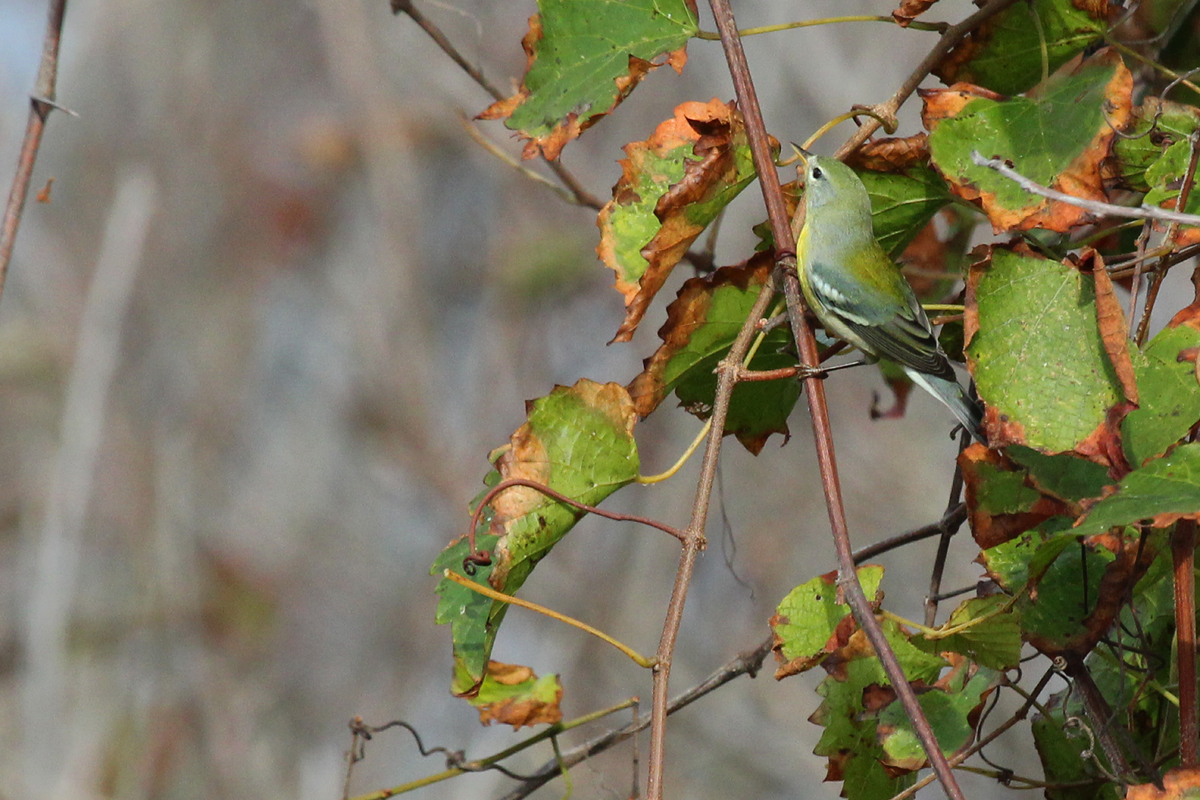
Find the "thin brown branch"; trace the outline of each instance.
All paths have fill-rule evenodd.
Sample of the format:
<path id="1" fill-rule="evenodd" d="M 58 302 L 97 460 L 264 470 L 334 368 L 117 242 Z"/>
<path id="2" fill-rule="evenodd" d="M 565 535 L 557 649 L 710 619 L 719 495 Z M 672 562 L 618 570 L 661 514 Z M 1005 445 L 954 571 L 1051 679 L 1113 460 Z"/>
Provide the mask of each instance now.
<path id="1" fill-rule="evenodd" d="M 483 75 L 482 71 L 468 61 L 455 47 L 435 23 L 419 11 L 411 0 L 391 0 L 391 8 L 394 14 L 405 13 L 462 69 L 482 88 L 497 101 L 505 99 L 505 95 Z M 574 197 L 576 204 L 599 210 L 604 205 L 596 196 L 587 191 L 573 174 L 560 161 L 543 159 Z"/>
<path id="2" fill-rule="evenodd" d="M 502 481 L 488 491 L 481 499 L 472 515 L 467 536 L 473 557 L 482 555 L 475 550 L 475 532 L 483 511 L 494 499 L 500 493 L 510 488 L 520 486 L 531 488 L 555 500 L 585 512 L 594 514 L 612 520 L 637 522 L 664 531 L 681 541 L 685 541 L 685 534 L 676 528 L 646 517 L 609 511 L 584 504 L 545 485 L 528 479 L 515 478 Z"/>
<path id="3" fill-rule="evenodd" d="M 931 537 L 940 535 L 948 529 L 957 529 L 966 519 L 966 507 L 965 503 L 959 503 L 937 522 L 892 537 L 854 551 L 853 557 L 856 564 L 860 564 L 867 559 L 873 558 L 881 554 Z"/>
<path id="4" fill-rule="evenodd" d="M 807 395 L 816 451 L 838 562 L 838 584 L 859 625 L 875 650 L 944 790 L 954 800 L 960 800 L 964 797 L 897 658 L 888 643 L 860 584 L 855 567 L 838 476 L 824 387 L 815 370 L 820 364 L 816 340 L 806 321 L 795 264 L 795 240 L 769 146 L 764 122 L 729 0 L 709 0 L 726 55 L 739 104 L 745 119 L 748 136 L 776 247 L 777 271 L 781 274 L 789 317 L 802 362 L 810 371 L 804 382 Z M 651 788 L 650 800 L 661 798 L 661 786 Z M 994 0 L 993 6 L 999 6 L 1011 0 Z"/>
<path id="5" fill-rule="evenodd" d="M 951 527 L 947 525 L 942 531 L 931 574 L 929 589 L 926 598 L 924 624 L 928 627 L 933 627 L 936 620 L 942 579 L 951 539 L 957 532 L 961 522 Z M 946 511 L 947 517 L 953 509 L 962 505 L 960 498 L 963 487 L 963 479 L 961 466 L 957 461 Z M 960 439 L 959 454 L 963 451 L 970 442 L 970 433 L 964 429 Z"/>
<path id="6" fill-rule="evenodd" d="M 550 759 L 524 783 L 502 798 L 502 800 L 520 800 L 528 796 L 559 775 L 563 766 L 568 768 L 629 739 L 649 725 L 650 719 L 636 719 L 630 724 L 604 734 L 579 746 L 562 752 L 562 759 Z M 761 668 L 773 645 L 773 638 L 769 637 L 753 650 L 740 654 L 708 676 L 704 681 L 670 700 L 667 705 L 666 714 L 672 714 L 738 677 L 745 674 L 754 677 Z"/>
<path id="7" fill-rule="evenodd" d="M 2 295 L 15 242 L 37 155 L 50 111 L 59 107 L 56 102 L 56 83 L 61 32 L 66 10 L 66 0 L 51 0 L 38 75 L 33 95 L 25 134 L 0 229 L 0 295 Z"/>
<path id="8" fill-rule="evenodd" d="M 1197 525 L 1194 520 L 1185 519 L 1177 523 L 1171 536 L 1174 576 L 1174 595 L 1176 614 L 1176 633 L 1178 645 L 1178 683 L 1180 726 L 1180 748 L 1181 766 L 1185 768 L 1200 766 L 1200 720 L 1197 708 L 1195 607 L 1195 554 Z"/>
<path id="9" fill-rule="evenodd" d="M 902 84 L 888 101 L 872 108 L 880 118 L 893 119 L 896 113 L 929 74 L 957 44 L 989 18 L 1014 4 L 1017 0 L 994 0 L 962 21 L 947 29 L 938 42 Z M 871 118 L 866 121 L 847 142 L 838 149 L 836 157 L 841 158 L 855 150 L 871 137 L 883 125 L 879 119 Z"/>

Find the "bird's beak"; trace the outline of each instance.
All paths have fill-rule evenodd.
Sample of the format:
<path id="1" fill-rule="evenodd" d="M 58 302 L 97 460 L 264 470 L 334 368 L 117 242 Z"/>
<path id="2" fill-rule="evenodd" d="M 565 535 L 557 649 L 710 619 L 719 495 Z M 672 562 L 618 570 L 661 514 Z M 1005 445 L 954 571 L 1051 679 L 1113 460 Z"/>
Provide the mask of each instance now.
<path id="1" fill-rule="evenodd" d="M 797 156 L 807 165 L 808 160 L 813 154 L 791 141 L 790 143 Z"/>

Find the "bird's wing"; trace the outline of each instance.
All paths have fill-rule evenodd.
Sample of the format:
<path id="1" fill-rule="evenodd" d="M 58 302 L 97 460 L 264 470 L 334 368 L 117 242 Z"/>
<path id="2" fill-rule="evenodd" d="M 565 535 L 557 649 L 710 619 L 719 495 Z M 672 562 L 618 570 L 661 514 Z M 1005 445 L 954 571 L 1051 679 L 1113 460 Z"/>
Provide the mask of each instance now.
<path id="1" fill-rule="evenodd" d="M 850 343 L 861 346 L 865 344 L 871 353 L 923 372 L 955 380 L 953 368 L 940 349 L 929 322 L 910 286 L 889 262 L 884 270 L 873 271 L 869 274 L 876 280 L 864 280 L 851 287 L 847 271 L 816 266 L 809 280 L 810 288 L 829 312 L 858 340 Z"/>

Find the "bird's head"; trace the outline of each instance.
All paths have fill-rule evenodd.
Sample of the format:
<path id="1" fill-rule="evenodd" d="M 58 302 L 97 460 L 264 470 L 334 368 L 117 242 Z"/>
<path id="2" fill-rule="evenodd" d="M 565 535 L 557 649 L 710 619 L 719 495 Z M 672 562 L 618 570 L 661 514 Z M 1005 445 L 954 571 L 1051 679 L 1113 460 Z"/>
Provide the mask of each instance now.
<path id="1" fill-rule="evenodd" d="M 862 181 L 852 169 L 840 161 L 831 157 L 819 156 L 797 148 L 805 167 L 805 181 L 804 200 L 807 212 L 811 214 L 819 209 L 833 209 L 870 214 L 870 200 Z"/>

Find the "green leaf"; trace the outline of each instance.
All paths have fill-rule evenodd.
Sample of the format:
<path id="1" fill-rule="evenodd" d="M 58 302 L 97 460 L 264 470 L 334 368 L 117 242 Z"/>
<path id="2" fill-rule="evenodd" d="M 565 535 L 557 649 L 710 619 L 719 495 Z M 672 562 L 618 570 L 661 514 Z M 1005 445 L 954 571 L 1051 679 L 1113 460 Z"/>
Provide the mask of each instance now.
<path id="1" fill-rule="evenodd" d="M 772 269 L 769 257 L 757 256 L 745 267 L 723 267 L 711 276 L 688 279 L 668 309 L 668 320 L 658 333 L 664 342 L 629 386 L 639 416 L 646 417 L 674 390 L 682 405 L 701 420 L 709 418 L 717 387 L 716 365 L 726 356 Z M 753 453 L 759 452 L 772 433 L 788 434 L 787 420 L 801 392 L 801 384 L 792 378 L 770 381 L 741 382 L 734 388 L 724 433 L 736 435 L 739 441 Z M 750 369 L 767 370 L 797 365 L 788 329 L 780 326 L 769 332 L 750 364 Z"/>
<path id="2" fill-rule="evenodd" d="M 1137 191 L 1146 192 L 1165 180 L 1178 179 L 1182 173 L 1171 176 L 1165 165 L 1158 166 L 1166 157 L 1163 146 L 1164 142 L 1184 143 L 1200 122 L 1200 111 L 1193 107 L 1149 97 L 1135 111 L 1134 122 L 1126 136 L 1120 137 L 1114 142 L 1113 149 L 1122 179 L 1126 186 Z M 1149 173 L 1153 169 L 1153 181 Z"/>
<path id="3" fill-rule="evenodd" d="M 539 147 L 548 159 L 556 158 L 564 144 L 612 110 L 656 64 L 648 63 L 665 55 L 678 72 L 686 59 L 683 49 L 688 39 L 698 32 L 695 4 L 688 0 L 538 0 L 540 14 L 530 19 L 530 31 L 523 42 L 530 62 L 518 94 L 489 108 L 482 116 L 493 119 L 508 115 L 506 125 L 531 141 L 525 157 L 533 157 Z"/>
<path id="4" fill-rule="evenodd" d="M 1071 454 L 1046 455 L 1030 448 L 1018 445 L 1006 449 L 1005 454 L 1027 469 L 1032 480 L 1039 491 L 1065 501 L 1074 502 L 1100 496 L 1106 486 L 1112 483 L 1105 468 L 1095 463 Z"/>
<path id="5" fill-rule="evenodd" d="M 1062 233 L 1087 220 L 1087 213 L 1077 207 L 1031 194 L 994 170 L 973 163 L 972 151 L 1010 161 L 1017 172 L 1042 185 L 1097 200 L 1105 197 L 1100 165 L 1108 156 L 1114 129 L 1130 117 L 1132 77 L 1113 50 L 1107 50 L 1092 57 L 1074 69 L 1055 73 L 1034 97 L 998 98 L 970 88 L 926 91 L 923 117 L 930 132 L 929 143 L 932 160 L 957 194 L 969 200 L 979 199 L 995 230 L 1025 230 L 1038 227 Z"/>
<path id="6" fill-rule="evenodd" d="M 528 403 L 528 419 L 500 451 L 496 463 L 501 479 L 523 478 L 545 485 L 583 504 L 596 505 L 613 492 L 637 479 L 639 463 L 636 445 L 632 433 L 637 414 L 624 388 L 615 384 L 602 385 L 583 379 L 572 387 L 556 386 L 550 395 Z M 510 595 L 515 594 L 540 559 L 572 528 L 585 512 L 552 499 L 533 488 L 518 486 L 503 490 L 491 503 L 494 516 L 490 526 L 503 535 L 480 537 L 480 546 L 493 549 L 493 565 L 480 569 L 474 580 L 486 578 L 492 588 Z M 456 668 L 453 690 L 458 695 L 473 694 L 483 681 L 498 627 L 508 607 L 444 580 L 437 590 L 442 596 L 438 610 L 438 623 L 451 621 Z M 461 573 L 461 564 L 468 548 L 462 539 L 443 552 L 434 564 L 435 572 L 448 568 Z"/>
<path id="7" fill-rule="evenodd" d="M 839 600 L 835 571 L 814 578 L 796 587 L 781 601 L 771 622 L 775 638 L 775 649 L 786 665 L 780 669 L 788 674 L 805 671 L 817 665 L 832 652 L 846 643 L 846 639 L 853 630 L 853 621 L 849 607 Z M 863 591 L 868 598 L 877 598 L 884 570 L 881 566 L 867 565 L 856 569 Z"/>
<path id="8" fill-rule="evenodd" d="M 821 705 L 808 720 L 825 728 L 813 753 L 829 758 L 827 780 L 842 780 L 843 795 L 852 800 L 887 800 L 915 782 L 915 775 L 910 773 L 896 778 L 880 763 L 885 754 L 877 739 L 875 718 L 864 713 L 863 694 L 869 687 L 883 685 L 886 681 L 877 659 L 859 658 L 847 663 L 840 679 L 832 676 L 823 680 L 816 691 L 823 698 Z"/>
<path id="9" fill-rule="evenodd" d="M 1024 253 L 995 249 L 989 266 L 974 265 L 969 279 L 977 304 L 968 308 L 968 326 L 974 313 L 976 330 L 966 350 L 980 395 L 1004 424 L 1004 439 L 993 444 L 1022 444 L 1048 452 L 1073 451 L 1105 422 L 1107 410 L 1122 400 L 1120 384 L 1104 348 L 1097 323 L 1093 280 L 1073 267 Z"/>
<path id="10" fill-rule="evenodd" d="M 1003 670 L 1015 667 L 1019 661 L 1022 642 L 1019 615 L 1014 609 L 1003 613 L 995 613 L 1009 601 L 1008 597 L 1001 595 L 969 599 L 957 608 L 946 623 L 947 627 L 956 627 L 986 617 L 962 631 L 951 635 L 934 638 L 918 635 L 911 638 L 914 645 L 928 652 L 950 652 L 962 654 L 983 666 Z"/>
<path id="11" fill-rule="evenodd" d="M 1102 39 L 1107 27 L 1102 11 L 1093 16 L 1069 0 L 1032 0 L 1032 3 L 1018 3 L 987 21 L 951 53 L 933 73 L 948 84 L 957 81 L 973 83 L 1003 94 L 1020 94 L 1040 82 L 1044 66 L 1052 73 L 1075 55 Z M 1043 42 L 1045 46 L 1045 63 L 1043 59 Z"/>
<path id="12" fill-rule="evenodd" d="M 1160 455 L 1185 436 L 1200 417 L 1200 386 L 1197 382 L 1194 364 L 1177 359 L 1180 351 L 1200 346 L 1200 331 L 1187 325 L 1163 328 L 1144 348 L 1144 357 L 1134 360 L 1140 405 L 1123 420 L 1122 430 L 1125 450 L 1130 463 L 1136 466 Z"/>
<path id="13" fill-rule="evenodd" d="M 434 619 L 437 624 L 451 623 L 451 633 L 456 675 L 470 676 L 463 682 L 455 681 L 453 691 L 460 695 L 470 691 L 475 683 L 475 678 L 484 674 L 499 625 L 508 607 L 442 576 L 434 592 L 440 596 Z M 435 560 L 430 573 L 441 577 L 446 569 L 481 585 L 485 585 L 494 565 L 478 567 L 474 575 L 467 575 L 463 568 L 463 560 L 471 553 L 465 536 L 450 544 Z M 489 553 L 499 538 L 496 534 L 477 534 L 477 548 Z"/>
<path id="14" fill-rule="evenodd" d="M 1200 519 L 1200 444 L 1190 443 L 1178 447 L 1166 456 L 1152 460 L 1126 476 L 1121 482 L 1116 492 L 1097 502 L 1075 528 L 1074 532 L 1079 535 L 1093 535 L 1115 527 L 1131 525 L 1148 520 L 1153 527 L 1166 527 L 1181 518 Z"/>
<path id="15" fill-rule="evenodd" d="M 935 734 L 943 753 L 950 756 L 967 747 L 973 739 L 974 731 L 970 717 L 982 704 L 982 697 L 996 679 L 998 673 L 988 669 L 981 669 L 967 681 L 962 675 L 945 688 L 937 687 L 918 695 L 918 701 Z M 877 718 L 877 734 L 885 754 L 885 763 L 894 768 L 914 770 L 924 765 L 926 758 L 924 750 L 902 705 L 897 699 L 881 711 Z"/>
<path id="16" fill-rule="evenodd" d="M 935 171 L 926 167 L 913 167 L 902 173 L 879 172 L 872 170 L 859 170 L 858 174 L 866 187 L 872 204 L 872 222 L 876 238 L 892 258 L 897 258 L 938 211 L 952 201 L 953 197 L 945 183 Z"/>

